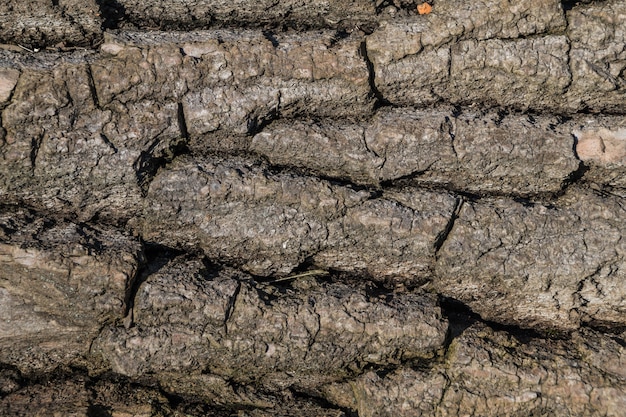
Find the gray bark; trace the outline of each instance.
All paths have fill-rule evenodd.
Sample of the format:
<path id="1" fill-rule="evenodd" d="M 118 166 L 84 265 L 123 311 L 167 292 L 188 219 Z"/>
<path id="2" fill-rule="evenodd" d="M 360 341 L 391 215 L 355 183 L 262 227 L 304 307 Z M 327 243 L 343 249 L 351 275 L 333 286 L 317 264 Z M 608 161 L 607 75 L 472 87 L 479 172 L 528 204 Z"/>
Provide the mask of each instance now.
<path id="1" fill-rule="evenodd" d="M 227 269 L 217 272 L 205 270 L 203 263 L 193 260 L 182 259 L 173 261 L 143 283 L 136 294 L 134 309 L 134 326 L 130 329 L 109 326 L 94 342 L 93 351 L 101 354 L 115 372 L 133 377 L 150 373 L 176 387 L 175 392 L 184 393 L 189 380 L 201 378 L 203 374 L 213 374 L 241 384 L 255 384 L 272 391 L 280 391 L 294 385 L 303 390 L 341 379 L 367 366 L 384 364 L 429 355 L 442 346 L 446 335 L 447 323 L 441 316 L 434 297 L 417 294 L 402 294 L 388 300 L 372 297 L 345 284 L 320 285 L 314 281 L 300 280 L 295 289 L 283 292 L 269 284 L 260 285 L 244 275 Z M 210 398 L 213 393 L 203 393 L 199 387 L 193 393 Z M 177 381 L 171 381 L 173 373 Z"/>
<path id="2" fill-rule="evenodd" d="M 273 174 L 259 167 L 248 167 L 246 161 L 192 160 L 180 158 L 155 177 L 146 196 L 146 212 L 137 219 L 142 235 L 147 239 L 175 247 L 201 247 L 210 258 L 229 261 L 256 275 L 287 274 L 309 258 L 320 268 L 369 273 L 375 280 L 394 279 L 408 281 L 428 277 L 433 263 L 436 240 L 444 232 L 455 206 L 455 198 L 449 195 L 430 193 L 392 193 L 377 199 L 370 193 L 337 186 L 313 177 L 298 177 L 288 174 Z M 178 193 L 183 186 L 188 192 Z"/>
<path id="3" fill-rule="evenodd" d="M 624 289 L 621 283 L 624 272 L 623 218 L 626 214 L 621 198 L 600 197 L 591 192 L 571 191 L 553 206 L 537 205 L 526 206 L 509 200 L 497 199 L 464 204 L 447 239 L 438 254 L 437 277 L 432 284 L 444 294 L 467 303 L 484 318 L 531 328 L 546 326 L 553 328 L 576 329 L 583 323 L 606 322 L 613 326 L 623 326 L 626 307 Z"/>
<path id="4" fill-rule="evenodd" d="M 197 27 L 211 24 L 222 25 L 235 24 L 239 25 L 290 24 L 307 27 L 333 27 L 339 24 L 347 25 L 375 21 L 375 8 L 373 2 L 365 0 L 350 1 L 350 0 L 306 2 L 291 0 L 278 2 L 266 0 L 254 2 L 241 1 L 205 0 L 197 1 L 177 0 L 164 4 L 158 1 L 118 0 L 118 4 L 124 9 L 125 19 L 131 24 L 141 27 L 149 26 L 156 27 L 175 27 L 186 26 Z"/>
<path id="5" fill-rule="evenodd" d="M 624 113 L 624 51 L 620 46 L 624 41 L 624 34 L 620 27 L 615 25 L 614 17 L 624 13 L 624 2 L 610 1 L 601 5 L 581 6 L 568 11 L 564 18 L 560 3 L 551 1 L 516 2 L 504 8 L 495 2 L 471 2 L 460 7 L 454 2 L 445 3 L 451 10 L 446 9 L 442 16 L 434 13 L 417 22 L 412 20 L 387 23 L 367 39 L 368 56 L 372 61 L 376 77 L 376 87 L 387 101 L 401 105 L 427 105 L 443 101 L 461 105 L 470 105 L 481 102 L 520 109 L 548 110 L 560 113 L 584 110 Z M 489 12 L 494 7 L 501 8 L 501 12 L 493 17 Z"/>
<path id="6" fill-rule="evenodd" d="M 560 192 L 566 181 L 579 167 L 579 162 L 573 151 L 573 139 L 570 126 L 566 126 L 553 117 L 530 117 L 525 116 L 472 113 L 457 115 L 450 111 L 415 111 L 405 108 L 378 111 L 369 123 L 339 123 L 329 120 L 323 123 L 299 122 L 274 123 L 252 139 L 249 149 L 264 156 L 274 165 L 302 167 L 321 174 L 373 186 L 405 179 L 412 185 L 445 187 L 480 194 L 498 193 L 523 196 Z"/>
<path id="7" fill-rule="evenodd" d="M 101 38 L 101 25 L 102 21 L 100 11 L 96 1 L 92 0 L 4 0 L 0 6 L 0 42 L 1 46 L 19 51 L 25 48 L 38 50 L 47 47 L 55 47 L 60 48 L 80 46 L 90 46 Z"/>
<path id="8" fill-rule="evenodd" d="M 191 415 L 310 416 L 469 415 L 622 415 L 626 404 L 624 362 L 626 312 L 624 223 L 626 190 L 625 1 L 524 0 L 516 2 L 439 0 L 427 12 L 414 1 L 255 2 L 98 0 L 81 2 L 43 0 L 0 5 L 0 415 L 160 416 Z"/>
<path id="9" fill-rule="evenodd" d="M 0 220 L 0 285 L 0 309 L 3 318 L 0 328 L 0 362 L 18 366 L 24 373 L 50 372 L 61 364 L 81 363 L 88 354 L 90 344 L 100 331 L 104 323 L 124 317 L 130 289 L 143 259 L 143 249 L 138 241 L 115 230 L 78 225 L 39 218 L 24 210 L 13 207 L 3 211 Z"/>
<path id="10" fill-rule="evenodd" d="M 626 402 L 623 368 L 614 368 L 623 365 L 625 352 L 623 347 L 605 335 L 584 332 L 576 334 L 570 342 L 540 340 L 520 341 L 503 332 L 497 332 L 485 326 L 475 325 L 468 329 L 453 342 L 443 363 L 426 370 L 418 370 L 408 367 L 400 368 L 382 377 L 375 372 L 366 373 L 350 385 L 330 384 L 324 391 L 336 401 L 357 410 L 360 416 L 404 416 L 427 415 L 445 416 L 466 415 L 496 416 L 547 415 L 620 415 Z M 587 361 L 589 353 L 593 357 L 600 354 L 612 358 L 607 362 Z M 601 351 L 589 350 L 588 339 L 598 340 L 602 346 Z M 605 384 L 597 385 L 599 379 L 605 380 Z"/>

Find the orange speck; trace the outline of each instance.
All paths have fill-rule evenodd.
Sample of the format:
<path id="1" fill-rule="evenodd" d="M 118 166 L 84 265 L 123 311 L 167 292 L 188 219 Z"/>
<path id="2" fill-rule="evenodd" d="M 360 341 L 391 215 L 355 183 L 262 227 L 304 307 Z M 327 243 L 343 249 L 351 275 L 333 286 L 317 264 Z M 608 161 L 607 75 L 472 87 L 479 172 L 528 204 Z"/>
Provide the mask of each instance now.
<path id="1" fill-rule="evenodd" d="M 426 3 L 423 3 L 417 6 L 417 10 L 420 15 L 428 14 L 432 11 L 432 7 L 430 4 Z"/>

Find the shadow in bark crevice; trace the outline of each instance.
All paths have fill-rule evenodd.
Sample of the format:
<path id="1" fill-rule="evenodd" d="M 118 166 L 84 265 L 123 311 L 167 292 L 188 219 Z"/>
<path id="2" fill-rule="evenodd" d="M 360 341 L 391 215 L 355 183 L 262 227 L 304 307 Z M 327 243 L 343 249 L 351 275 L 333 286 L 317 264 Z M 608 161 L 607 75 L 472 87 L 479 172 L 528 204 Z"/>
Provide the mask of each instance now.
<path id="1" fill-rule="evenodd" d="M 379 90 L 376 84 L 376 75 L 374 66 L 373 62 L 369 59 L 367 48 L 366 41 L 363 41 L 360 46 L 359 52 L 360 56 L 364 59 L 368 70 L 368 80 L 370 88 L 370 93 L 373 98 L 375 98 L 373 109 L 374 113 L 378 109 L 382 107 L 386 107 L 392 105 L 383 95 Z"/>
<path id="2" fill-rule="evenodd" d="M 332 403 L 325 399 L 320 397 L 314 393 L 310 393 L 303 391 L 297 390 L 292 387 L 289 389 L 294 399 L 298 402 L 307 403 L 307 402 L 320 408 L 325 409 L 331 411 L 337 411 L 338 413 L 343 412 L 344 417 L 358 417 L 358 412 L 355 411 L 348 408 L 342 407 Z"/>
<path id="3" fill-rule="evenodd" d="M 563 0 L 561 3 L 564 11 L 566 12 L 573 9 L 575 7 L 582 4 L 588 4 L 593 2 L 595 0 Z"/>
<path id="4" fill-rule="evenodd" d="M 143 242 L 144 248 L 144 262 L 137 272 L 126 291 L 125 300 L 126 309 L 125 314 L 126 320 L 129 320 L 124 324 L 128 327 L 132 326 L 132 314 L 136 295 L 142 283 L 146 281 L 148 277 L 156 273 L 168 264 L 171 260 L 184 254 L 185 252 L 178 249 L 155 243 L 147 242 Z"/>
<path id="5" fill-rule="evenodd" d="M 86 413 L 86 417 L 111 417 L 112 415 L 112 411 L 111 407 L 101 405 L 93 404 L 88 406 Z"/>
<path id="6" fill-rule="evenodd" d="M 566 340 L 570 339 L 570 333 L 566 332 L 549 329 L 529 329 L 511 324 L 506 324 L 484 319 L 467 305 L 461 301 L 456 299 L 440 295 L 439 300 L 443 315 L 449 321 L 449 327 L 448 344 L 457 337 L 474 324 L 480 322 L 485 324 L 496 331 L 506 332 L 522 344 L 526 344 L 536 339 L 545 339 Z"/>
<path id="7" fill-rule="evenodd" d="M 125 7 L 116 0 L 95 0 L 99 7 L 102 20 L 102 29 L 115 29 L 119 28 L 120 22 L 126 20 L 126 12 Z"/>
<path id="8" fill-rule="evenodd" d="M 160 168 L 164 167 L 178 156 L 189 154 L 190 152 L 187 144 L 188 140 L 185 136 L 181 136 L 180 140 L 171 143 L 164 147 L 161 147 L 160 139 L 156 139 L 152 145 L 145 151 L 143 151 L 134 163 L 135 172 L 137 183 L 144 197 L 146 196 L 150 185 Z M 182 128 L 183 135 L 187 128 Z"/>

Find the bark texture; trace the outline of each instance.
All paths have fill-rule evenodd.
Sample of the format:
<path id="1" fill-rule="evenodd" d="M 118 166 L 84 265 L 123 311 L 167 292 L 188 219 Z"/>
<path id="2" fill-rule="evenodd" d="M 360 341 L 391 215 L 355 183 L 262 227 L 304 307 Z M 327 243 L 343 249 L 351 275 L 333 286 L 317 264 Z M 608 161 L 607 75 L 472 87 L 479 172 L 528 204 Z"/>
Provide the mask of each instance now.
<path id="1" fill-rule="evenodd" d="M 363 290 L 359 291 L 345 284 L 320 285 L 314 281 L 301 282 L 292 290 L 281 291 L 270 285 L 260 286 L 246 276 L 230 270 L 221 270 L 207 282 L 205 266 L 196 260 L 176 259 L 146 280 L 135 297 L 133 328 L 110 327 L 98 336 L 93 349 L 111 362 L 114 372 L 133 377 L 150 373 L 163 378 L 162 383 L 175 392 L 184 393 L 193 387 L 189 394 L 211 398 L 216 387 L 193 383 L 211 374 L 243 384 L 253 383 L 271 391 L 278 391 L 290 387 L 305 391 L 342 378 L 368 366 L 385 364 L 409 358 L 429 356 L 444 343 L 447 327 L 434 297 L 421 294 L 402 294 L 388 300 L 370 296 Z"/>
<path id="2" fill-rule="evenodd" d="M 0 415 L 151 416 L 419 416 L 625 415 L 626 403 L 626 226 L 626 3 L 622 0 L 587 1 L 523 0 L 517 2 L 436 0 L 430 9 L 412 0 L 297 1 L 137 0 L 8 0 L 0 6 Z"/>
<path id="3" fill-rule="evenodd" d="M 95 228 L 89 226 L 43 219 L 16 207 L 5 207 L 0 222 L 2 241 L 0 248 L 0 267 L 2 325 L 0 329 L 1 361 L 25 370 L 52 371 L 58 364 L 79 361 L 89 352 L 90 344 L 106 322 L 111 322 L 125 314 L 129 290 L 143 259 L 142 247 L 138 241 L 116 230 Z"/>
<path id="4" fill-rule="evenodd" d="M 446 357 L 441 362 L 426 370 L 402 367 L 383 375 L 373 372 L 366 373 L 348 385 L 332 384 L 325 388 L 326 394 L 358 410 L 361 416 L 400 416 L 433 415 L 441 416 L 472 415 L 490 416 L 513 415 L 621 415 L 626 401 L 623 376 L 624 348 L 609 337 L 587 331 L 573 334 L 570 341 L 527 340 L 521 341 L 503 332 L 495 331 L 483 325 L 472 325 L 450 344 Z M 586 362 L 589 338 L 602 344 L 610 362 Z"/>
<path id="5" fill-rule="evenodd" d="M 622 326 L 626 307 L 623 280 L 624 261 L 623 232 L 624 207 L 620 204 L 622 198 L 600 197 L 572 189 L 553 206 L 534 205 L 530 206 L 500 199 L 466 203 L 460 211 L 454 227 L 439 253 L 437 273 L 438 279 L 433 280 L 433 285 L 442 293 L 466 303 L 485 318 L 531 328 L 543 326 L 566 329 L 576 329 L 584 322 L 605 322 L 617 327 Z M 487 222 L 482 225 L 481 218 Z"/>
<path id="6" fill-rule="evenodd" d="M 102 17 L 100 9 L 96 1 L 72 0 L 5 0 L 0 6 L 0 42 L 3 47 L 19 51 L 33 50 L 53 46 L 59 48 L 82 46 L 89 46 L 97 42 L 102 35 L 101 29 Z"/>

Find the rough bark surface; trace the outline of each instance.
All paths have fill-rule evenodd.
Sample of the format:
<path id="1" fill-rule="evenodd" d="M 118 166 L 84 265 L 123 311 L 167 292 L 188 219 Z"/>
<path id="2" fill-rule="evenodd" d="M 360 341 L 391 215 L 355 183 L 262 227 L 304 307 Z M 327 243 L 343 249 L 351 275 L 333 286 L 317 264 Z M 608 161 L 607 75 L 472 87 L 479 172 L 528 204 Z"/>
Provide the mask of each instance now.
<path id="1" fill-rule="evenodd" d="M 595 194 L 572 189 L 551 206 L 525 204 L 503 199 L 483 200 L 464 204 L 458 215 L 453 229 L 438 254 L 437 270 L 433 285 L 441 293 L 464 302 L 486 319 L 532 328 L 544 326 L 566 329 L 576 329 L 584 322 L 606 323 L 613 328 L 623 326 L 626 309 L 626 289 L 623 284 L 624 262 L 623 220 L 626 215 L 621 198 L 599 197 Z"/>
<path id="2" fill-rule="evenodd" d="M 572 174 L 579 168 L 580 162 L 573 151 L 574 138 L 566 138 L 573 127 L 550 116 L 503 115 L 493 111 L 486 113 L 469 112 L 458 115 L 452 110 L 414 110 L 407 108 L 382 108 L 369 123 L 351 123 L 328 121 L 324 123 L 306 121 L 274 123 L 253 137 L 247 149 L 266 157 L 273 165 L 301 167 L 315 172 L 363 185 L 379 186 L 403 179 L 406 184 L 428 187 L 443 187 L 472 193 L 526 196 L 559 192 Z"/>
<path id="3" fill-rule="evenodd" d="M 0 360 L 28 372 L 53 370 L 61 363 L 77 362 L 88 353 L 90 344 L 106 322 L 114 321 L 125 314 L 130 289 L 143 259 L 142 247 L 138 241 L 117 231 L 45 219 L 18 207 L 5 207 L 0 218 L 0 231 L 3 240 L 0 246 L 0 268 L 2 325 L 0 329 Z"/>
<path id="4" fill-rule="evenodd" d="M 493 416 L 510 415 L 622 415 L 626 400 L 623 365 L 625 352 L 623 346 L 606 336 L 588 331 L 572 334 L 570 341 L 550 340 L 519 340 L 504 332 L 498 332 L 484 325 L 472 325 L 451 343 L 443 360 L 426 370 L 402 367 L 383 375 L 372 371 L 347 384 L 332 384 L 323 389 L 326 394 L 357 410 L 362 416 L 404 416 L 427 415 L 446 416 L 469 415 Z M 610 358 L 607 362 L 588 361 L 589 338 L 603 345 L 603 354 Z"/>
<path id="5" fill-rule="evenodd" d="M 273 174 L 262 167 L 254 167 L 249 161 L 232 158 L 225 160 L 191 159 L 180 157 L 154 178 L 146 195 L 146 211 L 137 219 L 143 238 L 177 248 L 199 247 L 212 259 L 221 259 L 256 275 L 288 274 L 306 261 L 326 270 L 368 273 L 375 280 L 403 280 L 407 283 L 427 278 L 433 267 L 436 242 L 445 229 L 458 200 L 448 194 L 439 194 L 426 191 L 385 193 L 379 196 L 372 192 L 355 190 L 350 187 L 338 186 L 315 177 L 298 176 L 288 173 Z M 181 186 L 190 192 L 180 194 Z"/>
<path id="6" fill-rule="evenodd" d="M 309 390 L 355 373 L 368 366 L 385 364 L 422 356 L 427 357 L 444 344 L 448 324 L 442 317 L 435 297 L 422 294 L 401 294 L 389 299 L 376 297 L 342 283 L 322 285 L 314 281 L 301 282 L 293 289 L 280 289 L 269 284 L 259 285 L 248 276 L 227 269 L 216 272 L 208 271 L 203 263 L 196 260 L 176 259 L 144 281 L 136 295 L 131 328 L 109 327 L 95 340 L 93 350 L 110 362 L 114 372 L 131 377 L 152 374 L 162 379 L 162 384 L 175 393 L 184 393 L 211 398 L 219 386 L 197 383 L 210 374 L 241 384 L 254 384 L 270 391 L 280 391 L 293 386 L 300 390 Z"/>
<path id="7" fill-rule="evenodd" d="M 135 0 L 117 0 L 116 9 L 124 11 L 124 25 L 139 27 L 177 28 L 202 27 L 209 25 L 227 26 L 238 25 L 261 26 L 293 25 L 297 27 L 305 28 L 345 26 L 351 24 L 366 23 L 375 21 L 375 3 L 368 0 L 348 0 L 309 2 L 290 0 L 278 2 L 273 0 L 265 0 L 254 2 L 241 1 L 207 0 L 196 1 L 190 0 L 177 0 L 166 3 Z"/>
<path id="8" fill-rule="evenodd" d="M 625 415 L 626 405 L 626 226 L 626 2 L 622 0 L 429 1 L 397 0 L 276 1 L 158 0 L 8 0 L 0 9 L 0 415 L 146 416 L 430 416 Z"/>
<path id="9" fill-rule="evenodd" d="M 36 50 L 47 47 L 65 48 L 79 46 L 90 46 L 97 42 L 102 36 L 101 25 L 102 21 L 100 10 L 96 1 L 88 0 L 5 0 L 0 5 L 0 43 L 3 47 L 19 51 Z"/>

